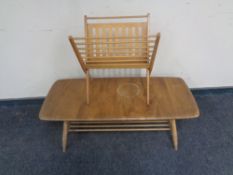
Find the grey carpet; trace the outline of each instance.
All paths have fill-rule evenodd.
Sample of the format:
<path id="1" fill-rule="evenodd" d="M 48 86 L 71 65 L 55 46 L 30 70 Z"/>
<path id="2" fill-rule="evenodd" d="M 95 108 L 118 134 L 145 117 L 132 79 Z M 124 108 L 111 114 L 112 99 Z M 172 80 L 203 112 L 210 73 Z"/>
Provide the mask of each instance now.
<path id="1" fill-rule="evenodd" d="M 172 147 L 171 137 L 168 132 L 129 132 L 90 133 L 70 134 L 68 142 L 69 146 L 67 152 L 63 153 L 61 147 L 61 139 L 62 123 L 46 122 L 38 120 L 38 113 L 40 109 L 40 104 L 35 103 L 11 105 L 2 103 L 0 106 L 0 174 L 3 175 L 37 175 L 46 174 L 55 175 L 67 174 L 71 175 L 75 174 L 88 175 L 98 174 L 101 175 L 107 174 L 116 175 L 154 175 L 223 175 L 233 175 L 233 92 L 222 92 L 220 93 L 196 93 L 195 96 L 201 111 L 201 116 L 197 119 L 177 121 L 179 144 L 179 151 L 174 151 Z"/>

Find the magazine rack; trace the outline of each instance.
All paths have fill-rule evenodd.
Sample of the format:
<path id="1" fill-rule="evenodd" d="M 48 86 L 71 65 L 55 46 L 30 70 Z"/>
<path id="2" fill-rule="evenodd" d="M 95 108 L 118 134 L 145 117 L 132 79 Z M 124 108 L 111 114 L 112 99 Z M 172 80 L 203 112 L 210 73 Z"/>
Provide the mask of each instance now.
<path id="1" fill-rule="evenodd" d="M 149 94 L 150 75 L 152 71 L 160 39 L 160 32 L 155 35 L 149 35 L 149 26 L 149 14 L 142 16 L 123 16 L 101 17 L 90 17 L 84 16 L 85 32 L 85 37 L 75 37 L 69 36 L 69 40 L 76 56 L 80 64 L 82 69 L 86 75 L 86 98 L 87 104 L 89 104 L 90 78 L 90 69 L 120 68 L 129 68 L 146 69 L 146 84 L 147 104 L 149 104 L 149 100 L 150 92 Z"/>

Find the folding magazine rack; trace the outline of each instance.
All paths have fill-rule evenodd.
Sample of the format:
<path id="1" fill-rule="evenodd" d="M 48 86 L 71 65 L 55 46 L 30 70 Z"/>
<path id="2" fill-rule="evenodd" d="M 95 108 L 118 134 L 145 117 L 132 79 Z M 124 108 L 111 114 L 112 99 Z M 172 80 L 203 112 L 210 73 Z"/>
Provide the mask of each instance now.
<path id="1" fill-rule="evenodd" d="M 123 16 L 101 17 L 90 17 L 84 16 L 85 32 L 85 37 L 75 37 L 69 36 L 69 40 L 76 56 L 83 70 L 86 75 L 86 100 L 89 105 L 90 93 L 90 72 L 89 74 L 90 69 L 120 68 L 131 68 L 146 69 L 147 74 L 146 77 L 147 81 L 146 82 L 147 86 L 146 90 L 147 98 L 147 104 L 149 104 L 149 99 L 150 95 L 149 91 L 150 77 L 153 67 L 160 39 L 160 32 L 155 35 L 149 35 L 149 14 L 142 16 Z"/>

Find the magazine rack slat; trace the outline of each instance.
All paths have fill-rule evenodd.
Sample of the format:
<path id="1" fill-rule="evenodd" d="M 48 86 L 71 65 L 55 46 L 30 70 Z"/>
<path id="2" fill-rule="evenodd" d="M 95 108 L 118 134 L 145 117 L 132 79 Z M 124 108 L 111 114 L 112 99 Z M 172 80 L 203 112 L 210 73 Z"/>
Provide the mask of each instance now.
<path id="1" fill-rule="evenodd" d="M 133 68 L 146 69 L 147 75 L 147 104 L 149 104 L 149 87 L 150 75 L 152 71 L 159 43 L 160 37 L 160 32 L 155 35 L 148 35 L 149 14 L 148 14 L 144 16 L 129 16 L 107 17 L 84 17 L 85 27 L 85 37 L 75 37 L 69 36 L 69 40 L 71 44 L 75 54 L 83 70 L 86 75 L 86 85 L 87 105 L 89 102 L 89 82 L 90 77 L 89 70 L 92 69 L 119 68 Z"/>

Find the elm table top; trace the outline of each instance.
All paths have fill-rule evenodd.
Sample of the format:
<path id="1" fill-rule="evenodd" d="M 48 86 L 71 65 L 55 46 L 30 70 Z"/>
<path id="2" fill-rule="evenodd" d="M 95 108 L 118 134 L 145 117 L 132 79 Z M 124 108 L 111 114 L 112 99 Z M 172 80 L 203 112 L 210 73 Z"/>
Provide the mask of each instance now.
<path id="1" fill-rule="evenodd" d="M 90 104 L 86 104 L 86 87 L 84 79 L 65 79 L 56 81 L 50 90 L 42 106 L 39 116 L 40 120 L 55 121 L 78 121 L 82 122 L 101 121 L 146 121 L 170 119 L 187 119 L 199 117 L 199 110 L 196 102 L 191 92 L 185 83 L 181 78 L 169 77 L 150 77 L 150 105 L 147 105 L 146 100 L 146 78 L 95 78 L 90 80 Z"/>

